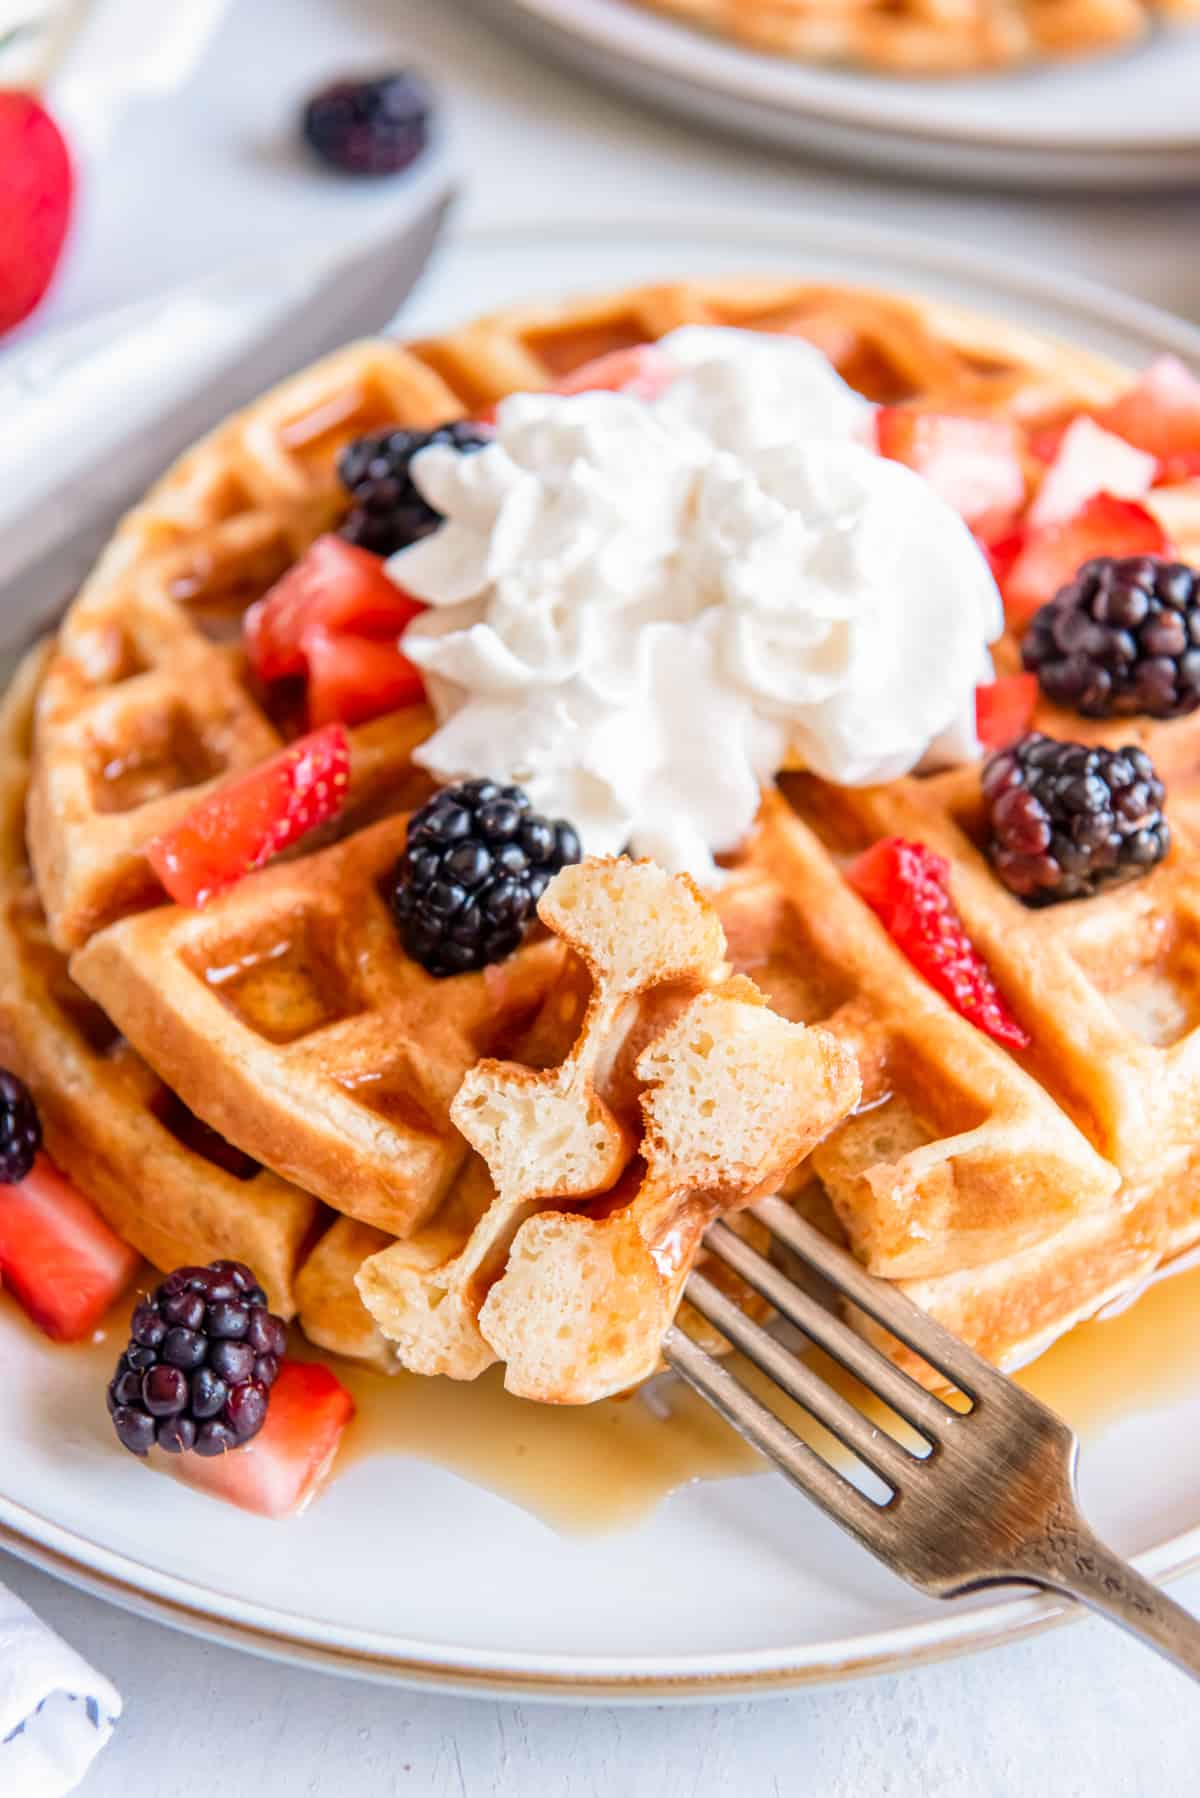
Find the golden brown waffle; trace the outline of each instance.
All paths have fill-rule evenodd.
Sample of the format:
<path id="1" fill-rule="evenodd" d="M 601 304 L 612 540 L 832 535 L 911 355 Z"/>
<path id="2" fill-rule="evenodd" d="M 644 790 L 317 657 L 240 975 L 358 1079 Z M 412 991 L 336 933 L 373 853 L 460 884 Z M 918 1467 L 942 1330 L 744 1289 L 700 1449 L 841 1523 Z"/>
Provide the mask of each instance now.
<path id="1" fill-rule="evenodd" d="M 639 4 L 754 49 L 806 61 L 865 65 L 886 74 L 954 76 L 1014 65 L 1031 60 L 1078 57 L 1130 46 L 1160 22 L 1194 18 L 1200 9 L 1194 0 L 899 0 L 746 0 L 633 0 Z"/>
<path id="2" fill-rule="evenodd" d="M 302 1313 L 318 1341 L 381 1353 L 349 1291 L 355 1266 L 400 1233 L 409 1259 L 429 1268 L 458 1253 L 491 1195 L 449 1122 L 448 1104 L 467 1064 L 517 1031 L 555 976 L 552 946 L 542 943 L 491 975 L 435 985 L 402 960 L 374 884 L 403 840 L 403 819 L 392 817 L 256 875 L 199 915 L 164 907 L 97 928 L 148 896 L 144 840 L 195 799 L 203 756 L 149 757 L 149 808 L 106 809 L 106 781 L 142 800 L 136 745 L 172 743 L 172 705 L 188 703 L 205 656 L 261 740 L 278 729 L 247 685 L 234 651 L 211 642 L 210 616 L 228 625 L 338 508 L 333 459 L 340 442 L 389 418 L 417 424 L 480 410 L 516 388 L 542 388 L 590 357 L 696 321 L 802 333 L 814 341 L 873 399 L 1044 419 L 1111 399 L 1132 377 L 1111 363 L 940 304 L 772 278 L 664 284 L 578 302 L 523 307 L 412 346 L 360 345 L 284 386 L 198 448 L 131 517 L 69 617 L 39 698 L 32 846 L 39 884 L 60 941 L 85 942 L 72 970 L 189 1106 L 245 1151 L 344 1212 L 299 1278 Z M 862 1056 L 870 1107 L 837 1130 L 808 1166 L 858 1253 L 999 1360 L 1021 1357 L 1200 1233 L 1200 1205 L 1187 1149 L 1200 986 L 1192 958 L 1194 826 L 1189 785 L 1200 765 L 1198 721 L 1100 730 L 1058 720 L 1060 732 L 1118 741 L 1140 734 L 1168 780 L 1177 850 L 1148 880 L 1088 904 L 1029 915 L 998 889 L 977 853 L 978 769 L 855 794 L 788 777 L 795 817 L 774 801 L 718 903 L 734 958 L 787 1018 L 824 1022 Z M 841 878 L 838 858 L 881 832 L 921 834 L 951 855 L 956 898 L 1037 1047 L 1019 1064 L 957 1017 L 915 974 Z M 362 811 L 385 811 L 423 717 L 371 726 L 355 745 L 377 743 Z M 1174 1043 L 1146 1043 L 1118 1019 L 1139 983 L 1167 993 Z M 1154 496 L 1182 547 L 1200 544 L 1200 503 L 1196 486 Z M 192 660 L 165 649 L 148 679 L 136 634 L 168 617 Z M 569 971 L 541 1012 L 551 1041 L 580 995 Z M 562 1054 L 525 1048 L 523 1058 L 544 1066 Z"/>

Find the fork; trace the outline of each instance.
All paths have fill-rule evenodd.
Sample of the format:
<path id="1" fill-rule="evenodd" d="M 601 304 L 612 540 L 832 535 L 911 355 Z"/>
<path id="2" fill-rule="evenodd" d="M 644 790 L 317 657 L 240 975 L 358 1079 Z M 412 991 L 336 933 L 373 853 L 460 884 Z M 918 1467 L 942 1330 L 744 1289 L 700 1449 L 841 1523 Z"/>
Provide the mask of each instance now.
<path id="1" fill-rule="evenodd" d="M 1200 1681 L 1200 1623 L 1095 1537 L 1079 1512 L 1075 1484 L 1078 1438 L 1065 1422 L 928 1316 L 892 1285 L 869 1274 L 779 1198 L 767 1198 L 751 1208 L 773 1239 L 832 1289 L 899 1339 L 962 1393 L 970 1407 L 961 1411 L 926 1389 L 723 1222 L 708 1227 L 705 1248 L 924 1438 L 927 1453 L 914 1452 L 876 1425 L 805 1361 L 750 1317 L 701 1271 L 691 1273 L 685 1291 L 690 1304 L 783 1392 L 852 1452 L 888 1490 L 879 1502 L 853 1484 L 677 1324 L 665 1337 L 664 1359 L 758 1450 L 883 1563 L 921 1591 L 941 1599 L 1004 1584 L 1030 1585 L 1075 1598 L 1121 1626 Z"/>

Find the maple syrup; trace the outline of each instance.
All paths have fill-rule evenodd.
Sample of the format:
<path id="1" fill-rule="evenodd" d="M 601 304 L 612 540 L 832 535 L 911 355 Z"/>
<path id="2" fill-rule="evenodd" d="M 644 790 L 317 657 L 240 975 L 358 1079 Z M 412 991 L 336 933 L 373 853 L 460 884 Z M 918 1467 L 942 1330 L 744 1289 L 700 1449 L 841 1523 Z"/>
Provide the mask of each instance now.
<path id="1" fill-rule="evenodd" d="M 693 1481 L 741 1477 L 765 1471 L 765 1463 L 681 1381 L 663 1377 L 640 1395 L 581 1408 L 542 1406 L 505 1393 L 499 1367 L 472 1383 L 377 1373 L 355 1363 L 314 1355 L 305 1345 L 304 1358 L 325 1358 L 354 1395 L 359 1410 L 339 1452 L 338 1476 L 375 1457 L 413 1458 L 437 1464 L 514 1502 L 565 1533 L 589 1533 L 631 1525 L 654 1510 L 668 1494 Z M 1200 1271 L 1200 1266 L 1159 1281 L 1119 1315 L 1081 1324 L 1016 1376 L 1018 1382 L 1064 1417 L 1086 1443 L 1124 1415 L 1164 1407 L 1196 1391 L 1200 1381 Z M 10 1304 L 5 1319 L 48 1353 L 71 1353 L 81 1362 L 80 1377 L 93 1381 L 102 1425 L 103 1389 L 126 1339 L 127 1299 L 88 1343 L 66 1351 L 50 1347 Z M 819 1372 L 893 1434 L 912 1445 L 917 1441 L 890 1413 L 822 1355 L 813 1353 Z M 820 1427 L 776 1393 L 771 1401 L 802 1438 L 837 1465 L 847 1466 L 848 1456 Z M 734 1371 L 762 1396 L 768 1391 L 763 1375 L 735 1360 Z"/>

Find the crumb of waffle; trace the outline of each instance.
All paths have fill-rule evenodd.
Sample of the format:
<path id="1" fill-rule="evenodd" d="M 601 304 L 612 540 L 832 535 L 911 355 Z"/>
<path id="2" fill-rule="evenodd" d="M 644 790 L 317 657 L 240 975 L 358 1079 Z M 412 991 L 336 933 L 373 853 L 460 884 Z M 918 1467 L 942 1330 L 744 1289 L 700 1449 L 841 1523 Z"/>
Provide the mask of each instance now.
<path id="1" fill-rule="evenodd" d="M 573 1046 L 558 1066 L 537 1072 L 519 1063 L 484 1061 L 468 1073 L 452 1107 L 453 1119 L 488 1165 L 496 1195 L 459 1254 L 442 1268 L 414 1268 L 402 1245 L 368 1262 L 358 1279 L 365 1302 L 410 1368 L 472 1377 L 497 1356 L 506 1362 L 506 1385 L 519 1395 L 566 1403 L 587 1403 L 649 1377 L 709 1218 L 776 1187 L 790 1168 L 855 1102 L 860 1088 L 851 1056 L 830 1035 L 775 1018 L 749 980 L 727 980 L 724 938 L 713 908 L 686 877 L 669 876 L 651 863 L 592 859 L 556 876 L 539 906 L 544 921 L 567 941 L 591 975 L 591 997 Z M 632 1126 L 616 1072 L 631 1034 L 643 1043 L 633 1065 L 640 1128 Z M 439 1365 L 431 1366 L 425 1318 L 437 1316 Z M 603 1195 L 597 1216 L 576 1208 Z"/>

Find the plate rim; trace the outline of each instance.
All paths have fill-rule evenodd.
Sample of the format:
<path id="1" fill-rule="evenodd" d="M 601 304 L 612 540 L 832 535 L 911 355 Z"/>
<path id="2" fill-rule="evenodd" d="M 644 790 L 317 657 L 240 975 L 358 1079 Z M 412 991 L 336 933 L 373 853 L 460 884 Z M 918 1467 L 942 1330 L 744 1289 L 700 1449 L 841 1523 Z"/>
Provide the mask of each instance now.
<path id="1" fill-rule="evenodd" d="M 803 114 L 812 120 L 865 132 L 874 138 L 917 138 L 925 147 L 962 145 L 998 153 L 1081 155 L 1100 163 L 1109 158 L 1194 158 L 1200 154 L 1200 128 L 1190 136 L 1149 131 L 1122 137 L 1051 128 L 1016 132 L 1000 124 L 947 127 L 930 124 L 921 109 L 920 96 L 939 84 L 935 78 L 875 77 L 892 87 L 903 102 L 912 93 L 910 110 L 898 106 L 882 120 L 873 115 L 868 98 L 832 86 L 839 69 L 768 54 L 707 33 L 683 21 L 632 6 L 629 0 L 482 0 L 489 13 L 511 12 L 525 23 L 552 29 L 612 56 L 629 57 L 644 70 L 692 88 L 697 93 L 727 97 L 744 104 L 764 106 L 790 119 Z M 1157 26 L 1151 36 L 1123 52 L 1129 55 L 1146 48 L 1164 32 Z M 823 77 L 832 82 L 827 93 L 816 87 Z"/>
<path id="2" fill-rule="evenodd" d="M 975 1608 L 796 1648 L 648 1657 L 512 1653 L 425 1642 L 312 1619 L 240 1600 L 148 1566 L 45 1518 L 0 1490 L 0 1548 L 110 1603 L 160 1623 L 271 1659 L 401 1687 L 422 1687 L 477 1696 L 617 1703 L 711 1701 L 759 1696 L 899 1671 L 1018 1640 L 1078 1617 L 1081 1609 L 1049 1595 L 1000 1598 Z M 981 293 L 975 309 L 1003 314 L 1022 299 L 1051 305 L 1099 328 L 1131 334 L 1145 345 L 1189 357 L 1200 367 L 1200 328 L 1161 309 L 1081 277 L 1056 277 L 1009 259 L 907 231 L 763 208 L 621 210 L 581 219 L 542 214 L 453 227 L 444 242 L 449 253 L 487 246 L 644 240 L 669 253 L 704 242 L 734 248 L 750 267 L 756 249 L 791 250 L 802 267 L 804 257 L 842 257 L 896 264 L 896 290 L 917 289 L 923 276 L 956 280 Z M 1169 1582 L 1200 1565 L 1200 1517 L 1193 1526 L 1157 1540 L 1134 1561 L 1146 1577 Z"/>

